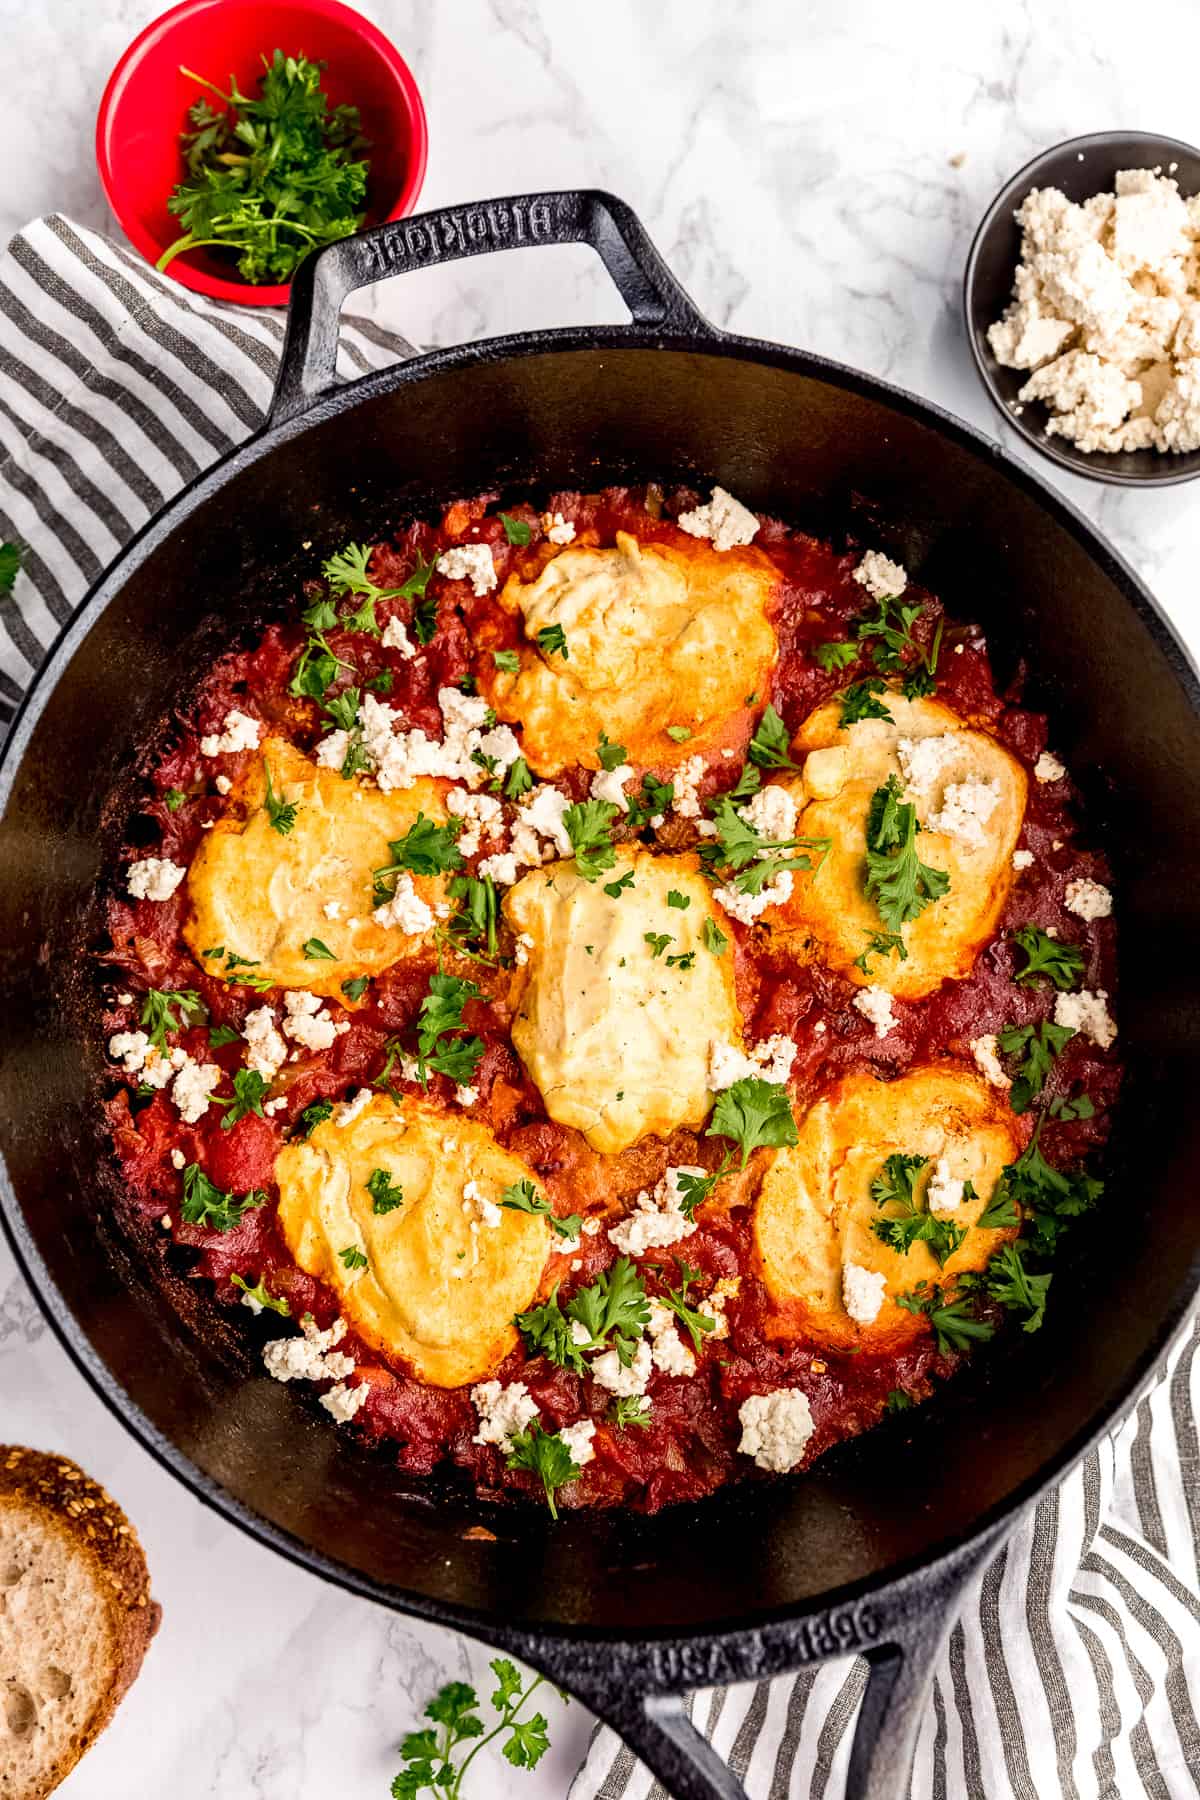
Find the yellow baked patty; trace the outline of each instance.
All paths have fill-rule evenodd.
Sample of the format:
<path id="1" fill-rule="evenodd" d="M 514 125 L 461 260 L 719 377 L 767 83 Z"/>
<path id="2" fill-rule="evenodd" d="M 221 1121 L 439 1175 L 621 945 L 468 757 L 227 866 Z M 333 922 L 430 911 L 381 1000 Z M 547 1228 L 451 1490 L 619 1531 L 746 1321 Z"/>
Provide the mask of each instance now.
<path id="1" fill-rule="evenodd" d="M 947 979 L 964 977 L 995 929 L 1014 877 L 1011 860 L 1024 814 L 1028 781 L 1020 764 L 988 733 L 968 728 L 951 709 L 934 699 L 909 700 L 891 689 L 880 698 L 891 714 L 890 720 L 868 719 L 840 729 L 841 702 L 836 698 L 810 714 L 795 737 L 792 755 L 803 760 L 801 777 L 782 782 L 798 804 L 796 834 L 831 839 L 831 849 L 814 873 L 796 878 L 789 901 L 764 912 L 763 921 L 773 932 L 786 934 L 792 952 L 820 960 L 861 985 L 879 985 L 902 999 L 923 996 Z M 903 927 L 907 957 L 873 955 L 867 973 L 855 965 L 872 935 L 885 930 L 877 908 L 864 891 L 867 815 L 873 793 L 893 775 L 903 780 L 902 745 L 929 739 L 947 740 L 945 757 L 933 780 L 921 789 L 910 784 L 903 797 L 914 800 L 921 828 L 916 847 L 923 863 L 948 872 L 950 890 Z M 980 779 L 995 790 L 996 801 L 976 844 L 939 828 L 932 821 L 945 813 L 947 787 Z"/>
<path id="2" fill-rule="evenodd" d="M 205 836 L 188 872 L 186 890 L 190 904 L 182 934 L 196 958 L 215 946 L 258 965 L 253 971 L 278 985 L 340 998 L 342 984 L 353 977 L 378 973 L 423 945 L 427 938 L 377 924 L 372 917 L 372 874 L 390 863 L 388 843 L 405 835 L 421 812 L 441 824 L 447 817 L 441 796 L 446 784 L 422 778 L 412 788 L 386 794 L 315 764 L 287 741 L 270 737 L 230 795 L 228 811 Z M 296 805 L 295 823 L 286 835 L 273 828 L 265 803 L 265 765 L 270 768 L 274 796 Z M 413 877 L 414 890 L 432 907 L 444 898 L 445 878 Z M 302 946 L 313 938 L 327 946 L 336 960 L 305 957 Z M 228 971 L 225 959 L 204 958 L 205 970 L 220 977 Z"/>
<path id="3" fill-rule="evenodd" d="M 613 547 L 571 546 L 552 558 L 531 584 L 511 577 L 499 598 L 506 610 L 523 616 L 525 637 L 518 671 L 483 670 L 480 683 L 500 718 L 522 726 L 522 751 L 531 769 L 551 777 L 574 763 L 596 770 L 599 733 L 625 746 L 631 764 L 662 769 L 745 738 L 748 696 L 764 692 L 778 649 L 766 607 L 780 576 L 767 557 L 751 547 L 718 553 L 700 543 L 683 548 L 644 544 L 620 532 Z M 538 633 L 560 627 L 567 654 L 537 645 Z M 681 742 L 667 734 L 669 726 L 689 735 Z"/>
<path id="4" fill-rule="evenodd" d="M 336 1290 L 343 1315 L 364 1341 L 409 1363 L 420 1378 L 436 1387 L 454 1387 L 486 1377 L 517 1342 L 512 1316 L 532 1304 L 550 1248 L 550 1228 L 543 1217 L 505 1208 L 488 1224 L 487 1207 L 497 1208 L 506 1187 L 534 1176 L 525 1163 L 503 1150 L 486 1127 L 468 1118 L 433 1111 L 408 1100 L 399 1109 L 389 1096 L 376 1096 L 346 1124 L 332 1119 L 317 1126 L 308 1140 L 287 1145 L 276 1158 L 280 1227 L 298 1266 Z M 367 1184 L 378 1169 L 403 1193 L 402 1203 L 379 1215 Z M 365 1254 L 367 1265 L 348 1268 L 342 1251 Z"/>
<path id="5" fill-rule="evenodd" d="M 775 1152 L 763 1181 L 754 1216 L 755 1244 L 764 1282 L 778 1309 L 777 1326 L 784 1335 L 808 1338 L 831 1349 L 893 1350 L 926 1328 L 919 1319 L 895 1304 L 894 1295 L 912 1290 L 920 1280 L 952 1286 L 954 1275 L 981 1268 L 1014 1230 L 975 1229 L 974 1222 L 990 1201 L 1002 1169 L 1020 1154 L 1019 1127 L 1006 1102 L 978 1076 L 953 1062 L 926 1065 L 887 1083 L 862 1070 L 846 1076 L 800 1120 L 797 1145 Z M 976 1196 L 939 1215 L 970 1231 L 942 1268 L 925 1243 L 916 1241 L 903 1256 L 876 1236 L 872 1223 L 892 1209 L 876 1206 L 870 1186 L 892 1153 L 929 1158 L 916 1184 L 918 1199 L 925 1194 L 939 1159 L 945 1157 L 950 1178 L 972 1182 Z M 846 1264 L 886 1276 L 886 1296 L 873 1324 L 858 1323 L 848 1315 L 842 1297 Z"/>
<path id="6" fill-rule="evenodd" d="M 713 1101 L 706 1076 L 711 1039 L 741 1043 L 742 1026 L 735 996 L 732 954 L 716 957 L 703 940 L 705 920 L 720 925 L 695 855 L 659 855 L 627 846 L 617 851 L 617 865 L 592 884 L 578 875 L 573 862 L 556 862 L 525 875 L 505 896 L 505 912 L 514 930 L 532 939 L 527 963 L 517 976 L 512 1040 L 552 1119 L 576 1128 L 602 1153 L 615 1154 L 649 1134 L 664 1136 L 678 1126 L 703 1124 Z M 604 889 L 629 873 L 634 882 L 613 899 Z M 687 905 L 669 903 L 672 892 Z"/>

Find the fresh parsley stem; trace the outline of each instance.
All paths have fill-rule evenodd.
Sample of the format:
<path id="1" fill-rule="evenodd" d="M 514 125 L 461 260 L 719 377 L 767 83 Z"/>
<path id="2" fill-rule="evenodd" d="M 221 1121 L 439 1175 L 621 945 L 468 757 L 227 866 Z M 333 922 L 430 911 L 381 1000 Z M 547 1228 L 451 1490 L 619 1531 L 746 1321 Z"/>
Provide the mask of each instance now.
<path id="1" fill-rule="evenodd" d="M 512 1725 L 525 1704 L 545 1681 L 543 1675 L 537 1675 L 526 1690 L 518 1697 L 515 1703 L 503 1713 L 499 1724 L 489 1733 L 477 1740 L 459 1768 L 453 1785 L 449 1792 L 448 1800 L 457 1800 L 461 1794 L 463 1780 L 475 1756 L 501 1733 Z"/>

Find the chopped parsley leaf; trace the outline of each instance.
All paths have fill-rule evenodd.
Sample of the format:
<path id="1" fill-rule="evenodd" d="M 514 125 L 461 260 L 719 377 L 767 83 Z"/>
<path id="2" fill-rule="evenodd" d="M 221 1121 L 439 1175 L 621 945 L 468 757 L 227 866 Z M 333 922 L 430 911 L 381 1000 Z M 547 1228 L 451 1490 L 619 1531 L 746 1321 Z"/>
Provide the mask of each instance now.
<path id="1" fill-rule="evenodd" d="M 289 835 L 293 830 L 298 810 L 297 803 L 286 801 L 284 796 L 275 794 L 269 764 L 264 757 L 263 764 L 265 775 L 265 793 L 264 802 L 271 828 L 281 835 Z"/>
<path id="2" fill-rule="evenodd" d="M 460 869 L 465 865 L 456 843 L 462 824 L 456 820 L 441 827 L 418 810 L 416 821 L 400 839 L 389 841 L 390 864 L 373 871 L 373 904 L 377 907 L 386 903 L 394 891 L 400 874 L 404 872 L 429 876 Z"/>
<path id="3" fill-rule="evenodd" d="M 355 728 L 361 701 L 361 689 L 357 686 L 347 686 L 331 699 L 325 699 L 322 704 L 324 719 L 332 729 L 339 729 L 349 732 Z"/>
<path id="4" fill-rule="evenodd" d="M 524 757 L 518 757 L 510 767 L 504 786 L 504 796 L 512 801 L 518 799 L 533 787 L 533 778 Z"/>
<path id="5" fill-rule="evenodd" d="M 875 1219 L 872 1228 L 880 1240 L 901 1255 L 906 1255 L 915 1242 L 924 1242 L 941 1265 L 962 1245 L 967 1231 L 948 1219 L 917 1206 L 914 1184 L 930 1159 L 920 1156 L 893 1153 L 887 1157 L 882 1172 L 871 1181 L 871 1195 L 877 1207 L 898 1206 L 900 1210 Z"/>
<path id="6" fill-rule="evenodd" d="M 751 763 L 747 763 L 743 768 L 735 785 L 729 792 L 729 798 L 736 804 L 751 799 L 760 788 L 762 779 L 760 771 Z"/>
<path id="7" fill-rule="evenodd" d="M 380 1216 L 389 1214 L 403 1204 L 404 1198 L 402 1186 L 393 1183 L 387 1170 L 379 1166 L 372 1171 L 365 1184 L 366 1188 L 372 1199 L 372 1212 Z"/>
<path id="8" fill-rule="evenodd" d="M 252 1113 L 259 1117 L 264 1117 L 262 1103 L 270 1085 L 258 1071 L 240 1067 L 232 1076 L 234 1095 L 230 1097 L 209 1096 L 211 1103 L 226 1110 L 221 1123 L 222 1129 L 228 1131 L 243 1118 Z"/>
<path id="9" fill-rule="evenodd" d="M 322 940 L 314 937 L 306 941 L 303 947 L 303 954 L 306 959 L 313 960 L 338 960 L 336 956 Z"/>
<path id="10" fill-rule="evenodd" d="M 218 1048 L 238 1041 L 241 1034 L 234 1028 L 230 1026 L 209 1027 L 209 1044 L 213 1048 Z"/>
<path id="11" fill-rule="evenodd" d="M 878 676 L 866 678 L 847 687 L 840 696 L 841 708 L 838 728 L 845 728 L 860 721 L 870 719 L 891 719 L 890 711 L 876 696 L 887 692 L 887 683 Z"/>
<path id="12" fill-rule="evenodd" d="M 627 759 L 627 751 L 625 746 L 610 741 L 602 729 L 599 736 L 596 754 L 601 767 L 605 772 L 611 772 L 625 763 Z"/>
<path id="13" fill-rule="evenodd" d="M 689 1221 L 693 1220 L 697 1209 L 711 1198 L 718 1183 L 728 1171 L 732 1161 L 732 1152 L 727 1152 L 720 1166 L 714 1172 L 698 1175 L 687 1172 L 676 1173 L 675 1184 L 679 1199 L 680 1209 Z"/>
<path id="14" fill-rule="evenodd" d="M 589 1286 L 578 1290 L 565 1308 L 567 1318 L 580 1324 L 589 1334 L 589 1340 L 576 1347 L 582 1351 L 604 1350 L 611 1338 L 621 1366 L 629 1366 L 636 1342 L 649 1323 L 650 1311 L 641 1274 L 627 1256 L 621 1256 Z"/>
<path id="15" fill-rule="evenodd" d="M 1016 1242 L 1009 1242 L 1002 1246 L 988 1264 L 985 1281 L 987 1295 L 1008 1310 L 1026 1314 L 1022 1329 L 1028 1334 L 1039 1329 L 1043 1321 L 1048 1292 L 1052 1277 L 1051 1273 L 1033 1274 L 1025 1267 L 1024 1246 Z"/>
<path id="16" fill-rule="evenodd" d="M 675 889 L 670 889 L 666 897 L 668 907 L 683 911 L 687 910 L 690 905 L 690 896 L 686 895 Z"/>
<path id="17" fill-rule="evenodd" d="M 262 1206 L 268 1197 L 264 1191 L 252 1190 L 239 1197 L 216 1187 L 197 1163 L 190 1163 L 184 1171 L 181 1216 L 185 1223 L 215 1230 L 224 1233 L 238 1225 L 246 1212 Z"/>
<path id="18" fill-rule="evenodd" d="M 520 665 L 520 660 L 518 652 L 514 650 L 493 650 L 492 655 L 495 668 L 506 672 L 518 672 Z"/>
<path id="19" fill-rule="evenodd" d="M 681 744 L 689 741 L 693 734 L 691 728 L 681 725 L 666 726 L 666 734 L 675 742 Z"/>
<path id="20" fill-rule="evenodd" d="M 614 899 L 618 898 L 623 892 L 633 887 L 634 883 L 634 873 L 633 869 L 627 869 L 620 878 L 612 882 L 604 884 L 604 893 Z"/>
<path id="21" fill-rule="evenodd" d="M 353 667 L 335 654 L 328 643 L 326 633 L 338 623 L 336 609 L 327 601 L 319 601 L 303 611 L 301 617 L 307 629 L 306 640 L 296 664 L 288 689 L 289 694 L 321 700 L 340 669 Z"/>
<path id="22" fill-rule="evenodd" d="M 666 963 L 668 967 L 676 967 L 683 971 L 689 970 L 695 965 L 696 953 L 695 950 L 667 956 Z"/>
<path id="23" fill-rule="evenodd" d="M 165 1052 L 166 1032 L 182 1029 L 184 1014 L 200 1014 L 205 1009 L 196 990 L 161 990 L 150 988 L 144 994 L 139 1023 L 146 1031 L 150 1041 L 160 1052 Z M 175 1007 L 180 1013 L 176 1016 Z"/>
<path id="24" fill-rule="evenodd" d="M 858 646 L 848 641 L 827 641 L 815 646 L 813 652 L 814 658 L 822 669 L 827 673 L 841 672 L 855 661 L 859 653 Z"/>
<path id="25" fill-rule="evenodd" d="M 457 952 L 475 960 L 492 963 L 497 956 L 499 907 L 495 885 L 492 876 L 476 877 L 464 875 L 452 878 L 448 890 L 450 898 L 459 901 L 458 906 L 445 928 L 445 937 Z"/>
<path id="26" fill-rule="evenodd" d="M 349 1271 L 367 1268 L 369 1259 L 366 1254 L 356 1245 L 349 1245 L 339 1250 L 337 1254 L 344 1267 Z"/>
<path id="27" fill-rule="evenodd" d="M 748 755 L 751 762 L 761 768 L 798 768 L 790 755 L 790 734 L 772 704 L 768 703 L 757 728 L 749 744 Z"/>
<path id="28" fill-rule="evenodd" d="M 914 804 L 901 802 L 902 787 L 896 775 L 890 775 L 886 784 L 874 792 L 867 816 L 866 896 L 874 900 L 889 932 L 897 935 L 905 923 L 918 916 L 927 905 L 946 894 L 950 886 L 948 873 L 921 863 L 914 844 L 919 828 Z"/>
<path id="29" fill-rule="evenodd" d="M 830 849 L 831 839 L 802 837 L 786 840 L 770 840 L 763 837 L 735 807 L 729 793 L 718 795 L 710 807 L 716 830 L 716 836 L 702 844 L 700 854 L 709 869 L 728 868 L 732 872 L 732 885 L 742 893 L 757 895 L 784 870 L 812 870 Z"/>
<path id="30" fill-rule="evenodd" d="M 515 1470 L 529 1470 L 541 1479 L 552 1519 L 558 1516 L 554 1495 L 558 1488 L 576 1478 L 582 1472 L 571 1456 L 570 1449 L 558 1433 L 546 1433 L 535 1419 L 527 1429 L 514 1435 L 511 1440 L 512 1447 L 506 1459 L 508 1468 Z"/>
<path id="31" fill-rule="evenodd" d="M 702 938 L 705 946 L 714 956 L 719 957 L 723 955 L 728 946 L 729 938 L 722 931 L 714 919 L 710 916 L 705 919 L 702 926 Z"/>
<path id="32" fill-rule="evenodd" d="M 183 790 L 172 787 L 166 790 L 163 795 L 164 802 L 170 812 L 175 813 L 185 804 L 186 796 Z"/>
<path id="33" fill-rule="evenodd" d="M 485 1050 L 480 1038 L 449 1038 L 447 1034 L 464 1029 L 463 1015 L 466 1002 L 482 997 L 481 990 L 474 982 L 439 972 L 430 976 L 429 990 L 421 1003 L 417 1027 L 420 1079 L 424 1086 L 427 1082 L 427 1071 L 431 1069 L 462 1085 L 468 1084 Z"/>
<path id="34" fill-rule="evenodd" d="M 870 974 L 869 963 L 871 957 L 877 955 L 885 957 L 897 952 L 901 961 L 906 960 L 909 955 L 902 936 L 898 933 L 877 933 L 869 933 L 869 942 L 860 955 L 854 959 L 855 966 L 861 969 L 864 974 Z"/>
<path id="35" fill-rule="evenodd" d="M 238 1288 L 260 1309 L 272 1311 L 283 1317 L 290 1317 L 290 1306 L 286 1297 L 277 1297 L 269 1293 L 262 1278 L 253 1287 L 242 1276 L 235 1272 L 230 1275 L 231 1284 Z"/>
<path id="36" fill-rule="evenodd" d="M 674 1312 L 690 1336 L 694 1350 L 698 1355 L 702 1350 L 702 1335 L 715 1331 L 717 1319 L 690 1306 L 687 1301 L 688 1288 L 700 1278 L 701 1272 L 677 1257 L 676 1262 L 680 1275 L 680 1285 L 676 1290 L 668 1287 L 658 1297 L 663 1305 Z"/>
<path id="37" fill-rule="evenodd" d="M 901 1388 L 892 1388 L 885 1398 L 885 1412 L 890 1413 L 897 1413 L 911 1409 L 915 1403 L 911 1395 Z"/>
<path id="38" fill-rule="evenodd" d="M 1039 1143 L 1044 1117 L 1039 1120 L 1029 1144 L 1017 1160 L 1004 1169 L 985 1216 L 993 1214 L 1004 1204 L 1017 1205 L 1030 1227 L 1030 1241 L 1037 1254 L 1048 1255 L 1056 1248 L 1058 1238 L 1073 1219 L 1090 1210 L 1104 1192 L 1104 1182 L 1080 1169 L 1068 1174 L 1050 1165 L 1041 1154 Z"/>
<path id="39" fill-rule="evenodd" d="M 578 1374 L 585 1372 L 580 1346 L 574 1342 L 569 1321 L 558 1301 L 558 1286 L 557 1282 L 545 1302 L 515 1316 L 514 1322 L 521 1333 L 530 1356 L 543 1355 L 556 1366 L 568 1368 Z"/>
<path id="40" fill-rule="evenodd" d="M 1019 1114 L 1028 1111 L 1033 1099 L 1042 1092 L 1055 1060 L 1075 1033 L 1072 1028 L 1060 1026 L 1049 1020 L 1043 1020 L 1039 1024 L 1009 1028 L 997 1035 L 998 1048 L 1005 1054 L 1021 1057 L 1010 1091 L 1010 1102 L 1013 1111 Z"/>
<path id="41" fill-rule="evenodd" d="M 301 1137 L 307 1138 L 318 1125 L 331 1117 L 333 1110 L 333 1102 L 328 1099 L 321 1099 L 304 1108 L 298 1120 L 298 1129 Z"/>
<path id="42" fill-rule="evenodd" d="M 656 959 L 660 957 L 668 944 L 673 941 L 672 935 L 668 933 L 657 934 L 652 932 L 645 932 L 644 941 L 651 947 L 652 957 Z"/>
<path id="43" fill-rule="evenodd" d="M 361 999 L 369 984 L 369 977 L 361 976 L 344 981 L 341 985 L 341 990 L 344 996 L 351 1002 L 356 1002 Z"/>
<path id="44" fill-rule="evenodd" d="M 531 1180 L 523 1178 L 516 1183 L 505 1189 L 501 1196 L 500 1205 L 509 1209 L 544 1216 L 558 1236 L 574 1241 L 578 1239 L 582 1225 L 582 1216 L 576 1213 L 562 1218 L 554 1213 L 547 1197 L 539 1193 Z"/>
<path id="45" fill-rule="evenodd" d="M 651 1403 L 645 1395 L 619 1396 L 614 1402 L 607 1416 L 616 1429 L 627 1429 L 633 1427 L 645 1429 L 649 1427 L 651 1420 Z"/>
<path id="46" fill-rule="evenodd" d="M 367 682 L 366 686 L 371 690 L 378 693 L 391 694 L 394 683 L 394 671 L 390 668 L 385 668 Z"/>
<path id="47" fill-rule="evenodd" d="M 531 542 L 532 530 L 530 525 L 502 511 L 499 515 L 508 543 L 520 547 L 526 546 Z"/>
<path id="48" fill-rule="evenodd" d="M 745 1167 L 751 1152 L 759 1146 L 778 1147 L 794 1145 L 799 1139 L 787 1092 L 783 1086 L 755 1077 L 748 1077 L 735 1082 L 718 1096 L 706 1135 L 727 1137 L 738 1143 L 742 1151 L 741 1166 Z"/>
<path id="49" fill-rule="evenodd" d="M 666 814 L 674 799 L 674 782 L 660 782 L 648 773 L 643 775 L 641 795 L 629 798 L 628 821 L 632 828 L 639 830 L 656 819 Z"/>
<path id="50" fill-rule="evenodd" d="M 931 1286 L 922 1280 L 911 1293 L 895 1295 L 897 1304 L 910 1313 L 928 1318 L 933 1328 L 938 1351 L 944 1355 L 967 1352 L 974 1343 L 991 1340 L 996 1328 L 991 1322 L 975 1318 L 973 1301 L 968 1297 L 946 1298 L 940 1286 Z"/>
<path id="51" fill-rule="evenodd" d="M 541 628 L 536 635 L 536 641 L 539 648 L 546 657 L 556 654 L 560 655 L 564 661 L 569 660 L 569 652 L 563 627 L 559 623 Z"/>
<path id="52" fill-rule="evenodd" d="M 585 881 L 594 882 L 603 871 L 615 866 L 616 856 L 611 837 L 611 825 L 622 810 L 612 802 L 596 799 L 588 799 L 566 808 L 562 821 L 574 851 L 576 870 Z"/>
<path id="53" fill-rule="evenodd" d="M 1027 956 L 1026 966 L 1013 975 L 1017 984 L 1033 986 L 1046 977 L 1058 991 L 1068 991 L 1076 985 L 1083 971 L 1085 958 L 1082 949 L 1074 944 L 1057 940 L 1041 929 L 1033 926 L 1023 926 L 1013 934 L 1014 940 Z"/>

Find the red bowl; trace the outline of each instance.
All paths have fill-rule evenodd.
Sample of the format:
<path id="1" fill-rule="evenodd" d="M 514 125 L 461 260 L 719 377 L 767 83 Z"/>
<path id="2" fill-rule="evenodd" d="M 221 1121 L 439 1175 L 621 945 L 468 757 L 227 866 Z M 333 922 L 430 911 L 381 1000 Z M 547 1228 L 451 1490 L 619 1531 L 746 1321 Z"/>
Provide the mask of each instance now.
<path id="1" fill-rule="evenodd" d="M 328 63 L 323 85 L 332 105 L 351 103 L 360 109 L 364 134 L 369 138 L 368 223 L 401 217 L 412 210 L 423 182 L 429 142 L 424 108 L 414 77 L 399 53 L 374 25 L 338 0 L 301 0 L 279 5 L 259 0 L 185 0 L 149 25 L 122 55 L 105 88 L 97 119 L 96 147 L 100 176 L 108 202 L 132 244 L 153 263 L 180 234 L 179 222 L 167 210 L 167 198 L 185 172 L 179 141 L 190 105 L 204 90 L 180 71 L 184 66 L 227 90 L 231 74 L 245 93 L 256 92 L 263 57 L 277 49 Z M 231 263 L 199 249 L 176 257 L 166 271 L 188 288 L 219 299 L 247 305 L 276 306 L 287 304 L 289 286 L 256 286 L 230 276 Z"/>

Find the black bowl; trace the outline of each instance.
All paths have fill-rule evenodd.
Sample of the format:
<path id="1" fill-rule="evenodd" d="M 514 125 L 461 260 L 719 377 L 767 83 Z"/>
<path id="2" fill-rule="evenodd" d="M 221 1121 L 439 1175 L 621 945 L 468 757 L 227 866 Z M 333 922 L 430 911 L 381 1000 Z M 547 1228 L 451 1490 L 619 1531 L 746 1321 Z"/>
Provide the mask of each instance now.
<path id="1" fill-rule="evenodd" d="M 1121 486 L 1169 486 L 1200 476 L 1200 451 L 1164 453 L 1149 449 L 1118 453 L 1084 452 L 1065 440 L 1045 435 L 1046 410 L 1040 402 L 1030 403 L 1017 415 L 1018 394 L 1031 372 L 1000 366 L 987 341 L 987 328 L 1001 316 L 1010 299 L 1022 237 L 1012 215 L 1032 188 L 1056 187 L 1077 204 L 1113 186 L 1116 172 L 1129 168 L 1158 168 L 1174 177 L 1185 197 L 1200 192 L 1200 150 L 1181 141 L 1146 133 L 1099 132 L 1070 139 L 1040 154 L 1017 172 L 995 198 L 978 227 L 965 265 L 963 299 L 967 336 L 979 374 L 992 400 L 1009 424 L 1036 450 L 1075 474 Z"/>

